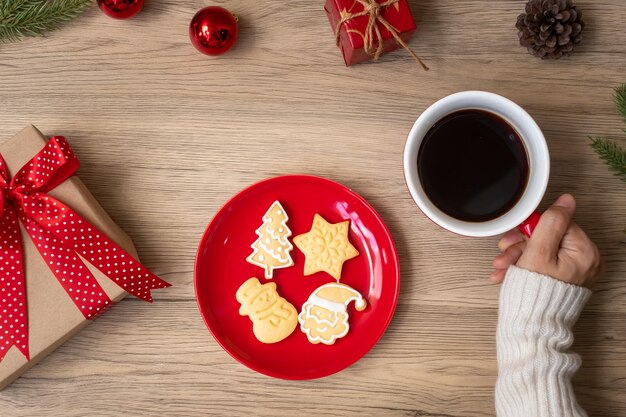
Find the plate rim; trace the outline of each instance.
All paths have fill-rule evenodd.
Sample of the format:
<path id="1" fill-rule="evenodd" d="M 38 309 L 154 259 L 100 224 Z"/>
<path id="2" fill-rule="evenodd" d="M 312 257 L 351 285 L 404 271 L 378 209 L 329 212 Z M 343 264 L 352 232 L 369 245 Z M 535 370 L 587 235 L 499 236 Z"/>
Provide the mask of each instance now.
<path id="1" fill-rule="evenodd" d="M 401 273 L 398 252 L 392 234 L 381 216 L 367 200 L 350 188 L 330 179 L 318 176 L 306 174 L 285 174 L 259 180 L 247 186 L 228 199 L 215 214 L 207 225 L 199 242 L 194 263 L 194 293 L 200 314 L 206 326 L 214 339 L 222 349 L 238 362 L 250 369 L 265 376 L 286 380 L 311 380 L 326 377 L 337 373 L 353 365 L 369 353 L 386 332 L 396 310 L 399 298 Z M 202 249 L 206 244 L 209 234 L 215 223 L 234 201 L 245 195 L 249 190 L 265 183 L 281 179 L 300 179 L 311 180 L 332 185 L 342 189 L 361 202 L 369 210 L 373 213 L 382 227 L 385 237 L 389 240 L 392 251 L 392 262 L 395 266 L 394 292 L 391 306 L 380 332 L 375 336 L 372 344 L 361 356 L 349 361 L 344 365 L 330 372 L 326 371 L 316 372 L 305 375 L 295 375 L 269 369 L 249 361 L 239 356 L 217 336 L 209 321 L 204 308 L 200 303 L 198 291 L 200 254 Z"/>

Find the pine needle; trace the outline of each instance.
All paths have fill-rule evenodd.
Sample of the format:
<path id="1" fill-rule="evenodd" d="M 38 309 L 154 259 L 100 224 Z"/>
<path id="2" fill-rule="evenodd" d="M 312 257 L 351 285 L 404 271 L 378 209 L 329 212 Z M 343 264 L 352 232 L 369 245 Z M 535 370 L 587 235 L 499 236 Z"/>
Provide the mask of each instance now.
<path id="1" fill-rule="evenodd" d="M 597 138 L 591 138 L 591 146 L 596 153 L 600 156 L 614 173 L 625 181 L 626 181 L 626 150 L 622 148 L 615 143 L 604 138 Z"/>
<path id="2" fill-rule="evenodd" d="M 593 149 L 615 174 L 617 176 L 626 182 L 626 149 L 622 148 L 616 143 L 605 138 L 597 137 L 592 137 L 590 145 Z M 623 85 L 615 89 L 614 99 L 617 111 L 622 117 L 626 124 L 626 84 Z"/>
<path id="3" fill-rule="evenodd" d="M 618 113 L 620 114 L 626 124 L 626 83 L 620 87 L 616 88 L 615 91 L 614 97 Z"/>
<path id="4" fill-rule="evenodd" d="M 16 41 L 27 36 L 38 36 L 42 35 L 46 32 L 56 29 L 59 25 L 76 17 L 84 11 L 92 2 L 91 0 L 0 0 L 0 43 Z"/>

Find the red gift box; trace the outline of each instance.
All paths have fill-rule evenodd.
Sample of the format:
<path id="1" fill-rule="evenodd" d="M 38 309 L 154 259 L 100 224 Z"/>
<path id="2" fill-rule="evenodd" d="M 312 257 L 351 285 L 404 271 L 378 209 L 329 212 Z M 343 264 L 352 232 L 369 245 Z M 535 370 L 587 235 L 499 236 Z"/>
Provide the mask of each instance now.
<path id="1" fill-rule="evenodd" d="M 325 9 L 331 25 L 337 37 L 337 44 L 341 49 L 347 66 L 372 59 L 377 59 L 379 55 L 392 51 L 401 46 L 408 50 L 419 63 L 426 69 L 426 67 L 406 44 L 416 30 L 416 25 L 406 0 L 326 0 Z"/>

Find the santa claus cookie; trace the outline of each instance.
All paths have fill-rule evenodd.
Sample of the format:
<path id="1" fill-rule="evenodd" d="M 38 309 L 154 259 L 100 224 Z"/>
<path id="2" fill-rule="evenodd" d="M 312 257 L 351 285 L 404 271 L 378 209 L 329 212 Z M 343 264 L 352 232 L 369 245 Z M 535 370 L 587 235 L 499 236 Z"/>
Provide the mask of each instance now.
<path id="1" fill-rule="evenodd" d="M 274 269 L 285 268 L 295 265 L 289 253 L 294 248 L 288 238 L 293 234 L 286 224 L 289 219 L 284 209 L 281 205 L 279 201 L 274 201 L 263 217 L 263 224 L 255 231 L 259 238 L 251 245 L 253 252 L 246 258 L 247 262 L 265 269 L 265 279 L 272 279 Z"/>
<path id="2" fill-rule="evenodd" d="M 312 227 L 309 232 L 296 236 L 293 240 L 296 245 L 305 255 L 304 275 L 307 276 L 321 271 L 325 271 L 338 281 L 340 280 L 342 268 L 344 262 L 357 256 L 359 253 L 355 247 L 351 244 L 348 238 L 348 234 L 350 221 L 348 220 L 334 224 L 328 223 L 320 214 L 315 214 Z"/>
<path id="3" fill-rule="evenodd" d="M 360 293 L 347 285 L 339 283 L 329 283 L 321 286 L 312 293 L 304 304 L 298 318 L 301 330 L 306 334 L 309 341 L 314 344 L 322 343 L 328 345 L 334 344 L 336 340 L 345 336 L 349 331 L 347 306 L 354 300 L 356 311 L 362 311 L 367 307 L 367 302 Z"/>
<path id="4" fill-rule="evenodd" d="M 289 336 L 295 329 L 298 323 L 297 314 L 295 307 L 279 295 L 274 282 L 265 284 L 261 284 L 257 278 L 253 277 L 244 282 L 240 287 L 236 293 L 236 299 L 241 305 L 239 312 L 240 315 L 249 317 L 253 323 L 253 332 L 255 336 L 260 342 L 269 344 L 278 342 Z"/>

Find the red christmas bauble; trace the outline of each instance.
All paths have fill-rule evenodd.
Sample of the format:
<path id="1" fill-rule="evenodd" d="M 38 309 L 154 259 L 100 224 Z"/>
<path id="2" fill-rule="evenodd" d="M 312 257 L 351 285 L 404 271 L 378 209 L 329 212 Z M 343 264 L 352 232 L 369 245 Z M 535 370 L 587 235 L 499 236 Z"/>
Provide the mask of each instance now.
<path id="1" fill-rule="evenodd" d="M 202 9 L 195 14 L 191 21 L 189 28 L 189 35 L 192 43 L 198 51 L 208 55 L 220 55 L 230 50 L 236 41 L 238 34 L 238 28 L 237 19 L 227 10 L 218 6 L 211 6 Z"/>
<path id="2" fill-rule="evenodd" d="M 137 14 L 141 9 L 144 3 L 144 0 L 96 0 L 101 10 L 108 16 L 118 19 L 127 19 Z"/>

